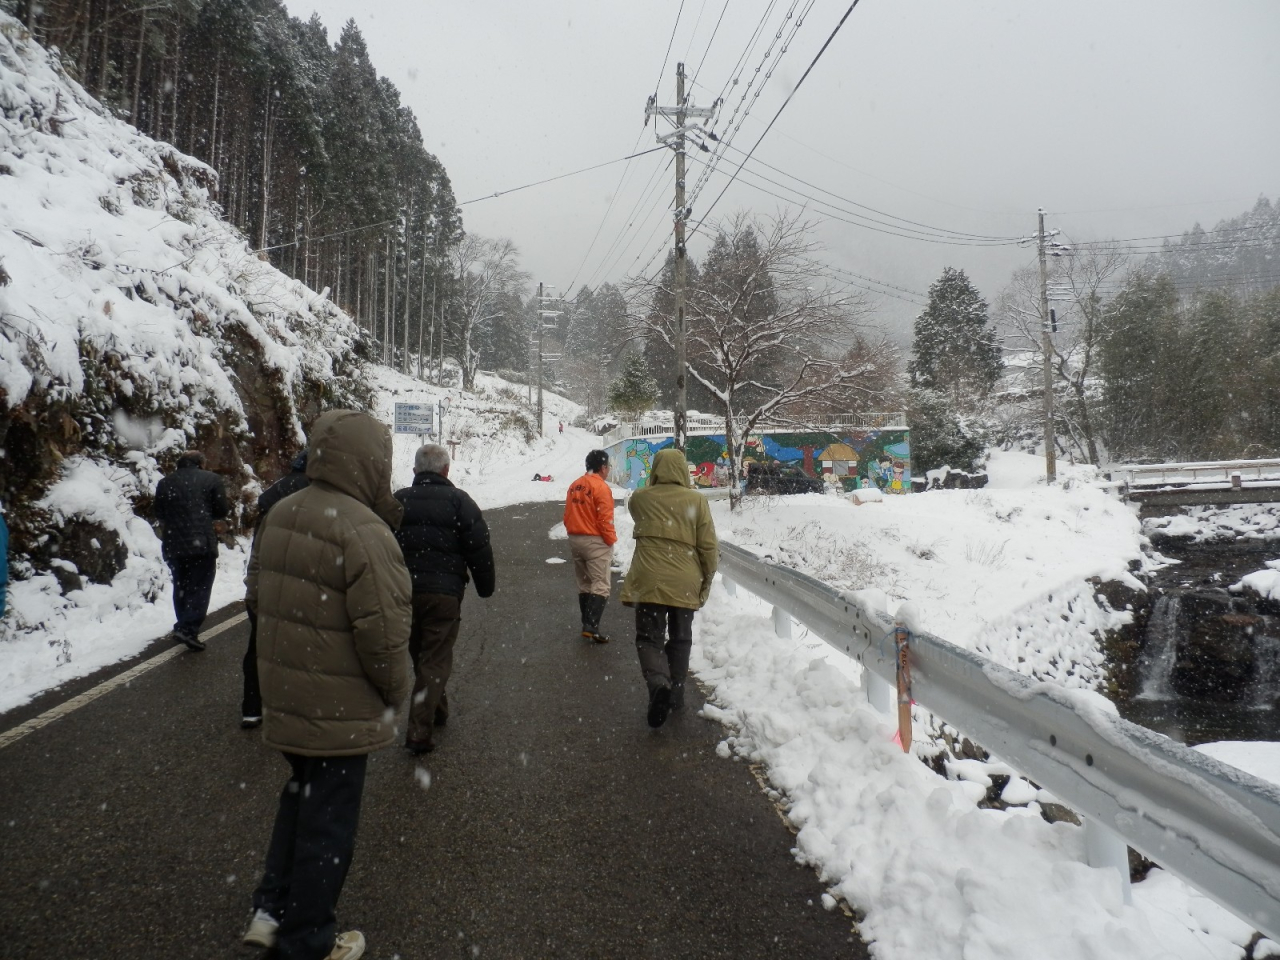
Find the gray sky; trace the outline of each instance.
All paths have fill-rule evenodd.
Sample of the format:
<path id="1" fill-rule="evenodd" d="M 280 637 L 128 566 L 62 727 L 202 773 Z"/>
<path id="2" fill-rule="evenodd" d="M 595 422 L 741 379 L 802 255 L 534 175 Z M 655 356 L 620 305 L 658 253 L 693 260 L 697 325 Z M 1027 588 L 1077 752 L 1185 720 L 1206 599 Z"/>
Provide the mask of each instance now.
<path id="1" fill-rule="evenodd" d="M 1176 234 L 1198 222 L 1207 228 L 1250 207 L 1260 194 L 1280 197 L 1280 3 L 1275 0 L 1058 0 L 862 0 L 754 156 L 845 200 L 841 202 L 751 162 L 710 214 L 712 221 L 743 207 L 768 214 L 806 204 L 792 193 L 787 204 L 749 185 L 751 171 L 880 221 L 902 218 L 949 231 L 1007 238 L 1034 233 L 1036 207 L 1045 206 L 1050 224 L 1077 241 Z M 669 237 L 673 176 L 663 152 L 494 199 L 468 201 L 654 146 L 654 123 L 642 131 L 643 111 L 675 31 L 657 102 L 673 103 L 676 60 L 686 60 L 697 105 L 709 106 L 726 83 L 767 8 L 769 25 L 737 87 L 729 89 L 716 131 L 727 135 L 729 116 L 792 0 L 683 0 L 665 0 L 624 3 L 613 0 L 292 0 L 291 12 L 304 18 L 319 12 L 333 41 L 352 16 L 366 37 L 375 67 L 394 82 L 418 118 L 427 145 L 448 170 L 469 232 L 512 237 L 533 277 L 560 289 L 621 279 L 644 265 Z M 922 295 L 946 265 L 965 269 L 991 302 L 1016 268 L 1035 259 L 1032 248 L 943 244 L 892 236 L 838 220 L 810 206 L 828 262 Z M 848 0 L 817 0 L 780 58 L 781 40 L 768 62 L 777 66 L 732 143 L 745 151 L 755 142 L 847 8 Z M 743 155 L 731 149 L 694 206 L 694 221 L 702 217 Z M 920 307 L 888 296 L 878 299 L 880 320 L 900 334 Z M 690 190 L 701 166 L 690 164 Z M 641 201 L 631 230 L 626 216 Z"/>

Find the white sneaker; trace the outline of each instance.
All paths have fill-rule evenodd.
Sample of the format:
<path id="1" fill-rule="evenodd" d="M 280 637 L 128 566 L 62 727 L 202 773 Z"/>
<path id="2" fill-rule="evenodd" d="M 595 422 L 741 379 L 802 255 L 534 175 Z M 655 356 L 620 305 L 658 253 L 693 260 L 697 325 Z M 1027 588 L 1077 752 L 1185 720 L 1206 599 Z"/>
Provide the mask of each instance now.
<path id="1" fill-rule="evenodd" d="M 258 909 L 255 913 L 244 935 L 243 940 L 244 945 L 268 949 L 275 945 L 279 921 L 266 911 Z"/>
<path id="2" fill-rule="evenodd" d="M 358 960 L 364 955 L 366 948 L 366 943 L 362 933 L 358 931 L 348 931 L 337 936 L 334 948 L 328 956 L 328 960 Z"/>

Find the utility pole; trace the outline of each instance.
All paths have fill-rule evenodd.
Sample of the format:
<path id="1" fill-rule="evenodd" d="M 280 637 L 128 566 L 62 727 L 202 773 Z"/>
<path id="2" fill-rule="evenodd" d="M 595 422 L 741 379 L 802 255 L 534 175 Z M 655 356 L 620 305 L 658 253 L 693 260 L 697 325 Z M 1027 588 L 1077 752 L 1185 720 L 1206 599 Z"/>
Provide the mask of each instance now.
<path id="1" fill-rule="evenodd" d="M 1045 467 L 1047 483 L 1056 482 L 1056 438 L 1053 420 L 1054 412 L 1053 386 L 1051 356 L 1052 352 L 1051 321 L 1048 296 L 1045 218 L 1044 208 L 1038 210 L 1038 225 L 1037 240 L 1040 277 L 1041 335 L 1042 343 L 1044 396 L 1043 400 L 1044 416 Z"/>
<path id="2" fill-rule="evenodd" d="M 539 437 L 544 436 L 544 410 L 543 387 L 544 354 L 543 343 L 544 331 L 548 326 L 547 319 L 560 317 L 563 311 L 550 310 L 545 308 L 547 303 L 558 298 L 544 296 L 544 284 L 540 281 L 538 294 L 539 304 L 538 315 L 537 348 L 538 354 L 537 361 L 537 414 Z M 550 326 L 556 326 L 554 319 Z"/>
<path id="3" fill-rule="evenodd" d="M 675 149 L 675 211 L 674 218 L 676 322 L 675 326 L 676 388 L 673 441 L 675 448 L 683 452 L 686 446 L 687 432 L 687 326 L 686 313 L 687 253 L 685 239 L 686 222 L 691 212 L 686 206 L 685 183 L 687 121 L 691 118 L 709 118 L 714 116 L 715 108 L 696 108 L 688 105 L 685 94 L 685 64 L 677 63 L 676 83 L 676 105 L 672 107 L 657 107 L 651 98 L 646 107 L 646 117 L 657 115 L 674 119 L 675 129 L 672 133 L 658 135 L 658 140 Z"/>

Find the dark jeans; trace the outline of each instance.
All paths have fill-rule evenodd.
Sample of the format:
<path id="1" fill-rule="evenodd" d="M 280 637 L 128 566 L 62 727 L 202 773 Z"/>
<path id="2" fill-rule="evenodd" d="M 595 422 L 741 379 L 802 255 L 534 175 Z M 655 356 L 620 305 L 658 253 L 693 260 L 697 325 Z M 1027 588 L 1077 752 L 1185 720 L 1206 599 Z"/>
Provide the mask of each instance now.
<path id="1" fill-rule="evenodd" d="M 280 922 L 273 956 L 283 960 L 324 960 L 332 950 L 337 933 L 335 910 L 353 855 L 368 755 L 337 757 L 307 757 L 284 752 L 292 773 L 281 795 L 262 880 L 253 897 L 253 908 L 267 911 Z"/>
<path id="2" fill-rule="evenodd" d="M 684 685 L 687 674 L 692 642 L 693 609 L 650 603 L 636 603 L 636 646 L 642 671 L 649 691 L 665 686 L 672 688 L 672 704 L 682 706 Z"/>
<path id="3" fill-rule="evenodd" d="M 193 637 L 197 637 L 207 613 L 216 572 L 217 560 L 216 554 L 195 557 L 171 558 L 167 560 L 173 580 L 173 601 L 176 620 L 174 631 Z"/>
<path id="4" fill-rule="evenodd" d="M 255 613 L 246 607 L 246 612 L 250 625 L 248 644 L 246 653 L 242 661 L 243 689 L 241 714 L 243 717 L 262 716 L 262 705 L 256 649 L 257 643 L 257 618 Z"/>
<path id="5" fill-rule="evenodd" d="M 412 598 L 412 627 L 409 650 L 415 671 L 415 681 L 410 705 L 407 738 L 412 741 L 431 744 L 438 709 L 442 717 L 448 717 L 448 703 L 445 687 L 451 674 L 454 646 L 459 632 L 461 599 L 455 596 L 438 594 L 415 594 Z"/>

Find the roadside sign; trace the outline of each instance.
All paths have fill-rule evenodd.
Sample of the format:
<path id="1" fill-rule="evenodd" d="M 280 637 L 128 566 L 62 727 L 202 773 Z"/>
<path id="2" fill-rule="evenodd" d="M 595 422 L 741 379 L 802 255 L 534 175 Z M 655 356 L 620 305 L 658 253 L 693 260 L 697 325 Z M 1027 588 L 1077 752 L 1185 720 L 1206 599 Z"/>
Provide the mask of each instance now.
<path id="1" fill-rule="evenodd" d="M 434 435 L 434 405 L 429 403 L 397 403 L 395 405 L 394 432 L 398 434 L 409 434 Z"/>

